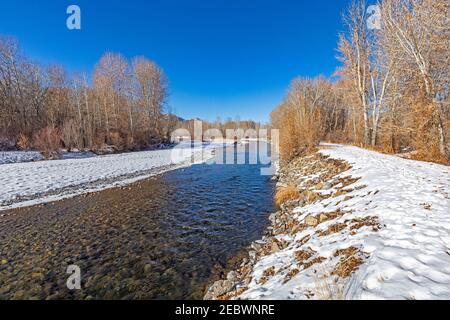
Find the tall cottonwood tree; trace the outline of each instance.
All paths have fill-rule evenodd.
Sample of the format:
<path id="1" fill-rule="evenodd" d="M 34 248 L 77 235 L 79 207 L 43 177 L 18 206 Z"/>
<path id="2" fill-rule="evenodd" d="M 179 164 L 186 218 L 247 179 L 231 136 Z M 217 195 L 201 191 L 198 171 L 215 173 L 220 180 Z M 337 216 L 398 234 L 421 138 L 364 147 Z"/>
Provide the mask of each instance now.
<path id="1" fill-rule="evenodd" d="M 358 106 L 354 107 L 355 113 L 360 109 L 362 113 L 364 129 L 363 141 L 364 145 L 368 145 L 375 146 L 377 142 L 380 119 L 388 107 L 387 102 L 387 98 L 389 87 L 392 81 L 392 69 L 393 65 L 382 45 L 383 31 L 376 29 L 369 29 L 367 25 L 368 17 L 366 13 L 367 7 L 365 1 L 355 2 L 352 3 L 344 17 L 348 29 L 346 33 L 340 35 L 338 47 L 340 55 L 339 58 L 343 63 L 340 73 L 344 78 L 347 77 L 357 99 Z"/>
<path id="2" fill-rule="evenodd" d="M 272 112 L 272 125 L 281 130 L 282 152 L 287 158 L 296 150 L 317 144 L 317 139 L 311 139 L 311 132 L 318 133 L 319 139 L 325 139 L 337 142 L 353 142 L 391 152 L 416 150 L 413 156 L 419 159 L 445 161 L 449 162 L 450 115 L 449 104 L 449 86 L 450 66 L 448 45 L 450 36 L 448 22 L 449 3 L 445 0 L 385 0 L 378 3 L 381 14 L 380 28 L 373 29 L 369 28 L 366 2 L 357 0 L 353 2 L 343 17 L 348 30 L 341 35 L 338 43 L 339 59 L 342 63 L 328 89 L 317 78 L 306 85 L 301 81 L 292 85 L 283 104 Z M 323 92 L 326 97 L 320 105 L 320 117 L 314 118 L 310 110 L 316 110 L 315 95 L 306 92 Z M 311 117 L 316 121 L 310 122 Z"/>
<path id="3" fill-rule="evenodd" d="M 168 88 L 166 76 L 162 70 L 153 62 L 143 57 L 138 57 L 134 59 L 132 64 L 135 78 L 134 95 L 138 105 L 148 117 L 148 121 L 149 127 L 153 130 L 152 135 L 156 137 L 161 135 L 162 118 L 163 110 L 168 94 Z"/>
<path id="4" fill-rule="evenodd" d="M 385 30 L 385 35 L 388 40 L 387 45 L 400 74 L 405 86 L 415 86 L 423 89 L 425 103 L 422 110 L 425 117 L 422 125 L 431 122 L 436 129 L 439 148 L 442 155 L 450 159 L 450 154 L 447 144 L 448 129 L 446 124 L 449 114 L 449 87 L 450 69 L 449 40 L 449 20 L 448 15 L 450 4 L 445 0 L 384 0 L 382 4 L 382 13 Z M 425 108 L 431 108 L 428 118 Z"/>
<path id="5" fill-rule="evenodd" d="M 44 146 L 48 149 L 52 143 L 54 150 L 61 146 L 68 148 L 89 148 L 100 147 L 103 143 L 113 144 L 117 147 L 130 149 L 148 146 L 156 141 L 165 141 L 169 135 L 168 130 L 175 126 L 176 117 L 163 114 L 168 90 L 167 81 L 162 69 L 153 62 L 143 57 L 133 59 L 133 66 L 121 54 L 107 53 L 102 56 L 95 68 L 92 78 L 89 75 L 70 74 L 60 66 L 50 66 L 45 68 L 28 60 L 21 52 L 17 41 L 11 38 L 0 37 L 0 149 L 5 138 L 15 142 L 21 139 L 23 146 Z M 44 139 L 48 141 L 31 141 Z M 88 83 L 91 78 L 92 85 Z"/>

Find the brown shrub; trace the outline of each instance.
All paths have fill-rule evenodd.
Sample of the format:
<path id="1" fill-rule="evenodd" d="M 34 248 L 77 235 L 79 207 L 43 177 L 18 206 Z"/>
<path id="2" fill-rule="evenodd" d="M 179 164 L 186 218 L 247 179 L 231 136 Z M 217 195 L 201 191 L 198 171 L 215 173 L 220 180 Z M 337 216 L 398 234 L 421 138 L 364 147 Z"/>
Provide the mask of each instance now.
<path id="1" fill-rule="evenodd" d="M 110 140 L 113 146 L 114 145 L 119 150 L 123 151 L 126 147 L 126 141 L 119 132 L 111 132 L 110 135 Z"/>
<path id="2" fill-rule="evenodd" d="M 65 122 L 62 128 L 61 133 L 61 141 L 62 139 L 64 145 L 69 151 L 74 148 L 80 148 L 82 145 L 82 136 L 79 125 L 74 121 L 70 120 Z"/>
<path id="3" fill-rule="evenodd" d="M 296 200 L 300 198 L 300 193 L 297 188 L 296 186 L 290 185 L 288 186 L 279 188 L 275 196 L 275 202 L 278 207 L 279 207 L 284 203 L 287 201 L 292 200 Z"/>
<path id="4" fill-rule="evenodd" d="M 18 138 L 17 141 L 17 146 L 18 146 L 20 150 L 24 150 L 25 151 L 30 149 L 31 148 L 31 144 L 29 138 L 25 134 L 21 133 Z"/>
<path id="5" fill-rule="evenodd" d="M 61 134 L 59 130 L 53 127 L 49 126 L 36 133 L 34 137 L 33 142 L 33 146 L 41 152 L 43 156 L 47 159 L 52 159 L 59 158 L 59 155 L 61 143 Z"/>
<path id="6" fill-rule="evenodd" d="M 329 92 L 331 87 L 329 82 L 322 78 L 312 79 L 297 78 L 292 82 L 291 87 L 283 104 L 274 110 L 271 115 L 271 121 L 274 129 L 278 129 L 280 136 L 280 155 L 282 159 L 288 161 L 311 150 L 315 149 L 318 144 L 323 137 L 324 109 L 316 104 L 318 92 Z"/>
<path id="7" fill-rule="evenodd" d="M 328 259 L 322 257 L 318 257 L 311 259 L 316 253 L 315 251 L 309 249 L 307 250 L 302 250 L 295 252 L 295 259 L 297 260 L 299 267 L 303 266 L 303 270 L 309 269 L 311 267 L 316 264 L 319 264 Z"/>
<path id="8" fill-rule="evenodd" d="M 421 149 L 416 152 L 412 153 L 410 159 L 413 160 L 431 162 L 437 163 L 439 164 L 450 165 L 450 161 L 443 155 L 442 154 L 439 149 L 437 145 L 433 145 L 431 146 L 430 146 L 426 149 Z"/>

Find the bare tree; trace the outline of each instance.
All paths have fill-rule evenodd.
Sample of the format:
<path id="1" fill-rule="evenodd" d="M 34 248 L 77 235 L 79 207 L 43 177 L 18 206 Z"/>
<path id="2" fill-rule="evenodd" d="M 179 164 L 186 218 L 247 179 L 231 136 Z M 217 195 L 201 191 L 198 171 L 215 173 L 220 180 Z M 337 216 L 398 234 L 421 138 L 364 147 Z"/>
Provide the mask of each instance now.
<path id="1" fill-rule="evenodd" d="M 448 46 L 449 37 L 448 28 L 448 21 L 449 3 L 445 0 L 385 0 L 382 4 L 382 13 L 386 31 L 386 36 L 390 41 L 390 50 L 392 55 L 403 74 L 402 78 L 414 83 L 417 78 L 421 80 L 426 98 L 433 109 L 432 116 L 428 121 L 432 121 L 437 128 L 439 147 L 441 154 L 450 159 L 446 138 L 445 118 L 448 117 L 448 80 L 450 76 Z"/>
<path id="2" fill-rule="evenodd" d="M 168 94 L 167 80 L 162 70 L 154 62 L 142 57 L 133 59 L 133 68 L 136 82 L 135 93 L 139 106 L 141 106 L 148 116 L 148 122 L 151 130 L 153 130 L 153 135 L 157 137 L 161 135 L 161 118 Z"/>

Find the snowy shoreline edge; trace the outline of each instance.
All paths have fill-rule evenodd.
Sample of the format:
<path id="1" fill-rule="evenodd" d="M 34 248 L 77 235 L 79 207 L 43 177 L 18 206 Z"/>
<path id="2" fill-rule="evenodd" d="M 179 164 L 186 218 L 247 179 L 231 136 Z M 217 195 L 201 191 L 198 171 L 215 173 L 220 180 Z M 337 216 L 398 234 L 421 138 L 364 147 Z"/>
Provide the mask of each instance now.
<path id="1" fill-rule="evenodd" d="M 326 145 L 316 154 L 296 159 L 281 169 L 277 189 L 287 189 L 294 184 L 298 190 L 298 195 L 281 203 L 280 210 L 270 216 L 271 223 L 267 236 L 251 244 L 247 256 L 238 269 L 229 272 L 225 279 L 217 281 L 210 286 L 205 295 L 204 300 L 259 299 L 312 299 L 316 300 L 349 299 L 445 299 L 450 297 L 450 176 L 448 167 L 434 164 L 403 159 L 350 146 Z"/>
<path id="2" fill-rule="evenodd" d="M 173 161 L 171 153 L 173 149 L 118 154 L 92 158 L 45 161 L 4 164 L 0 173 L 0 181 L 4 186 L 4 191 L 0 196 L 0 216 L 3 216 L 5 211 L 20 208 L 40 205 L 75 197 L 98 192 L 113 188 L 122 187 L 174 170 L 184 168 L 207 161 L 213 156 L 214 147 L 204 148 L 192 149 L 192 153 L 187 156 L 187 153 L 177 161 Z M 198 161 L 193 162 L 191 156 Z"/>

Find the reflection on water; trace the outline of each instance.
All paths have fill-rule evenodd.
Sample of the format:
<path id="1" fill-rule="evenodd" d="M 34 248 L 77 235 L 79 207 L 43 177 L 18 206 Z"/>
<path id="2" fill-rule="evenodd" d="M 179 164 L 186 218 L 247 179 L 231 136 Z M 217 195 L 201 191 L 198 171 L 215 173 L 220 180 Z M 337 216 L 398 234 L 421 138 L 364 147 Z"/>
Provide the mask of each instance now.
<path id="1" fill-rule="evenodd" d="M 0 266 L 0 287 L 10 285 L 10 289 L 0 293 L 0 298 L 12 298 L 19 291 L 24 297 L 51 298 L 161 299 L 200 299 L 215 267 L 219 265 L 225 265 L 226 261 L 254 240 L 260 238 L 268 223 L 266 218 L 273 210 L 272 196 L 273 186 L 269 176 L 260 176 L 260 165 L 215 165 L 201 164 L 167 173 L 138 184 L 130 188 L 109 190 L 84 198 L 70 199 L 42 208 L 23 209 L 24 213 L 5 217 L 0 224 L 0 253 L 9 263 L 5 266 Z M 69 264 L 78 264 L 82 270 L 83 290 L 71 293 L 65 288 L 66 268 Z"/>

